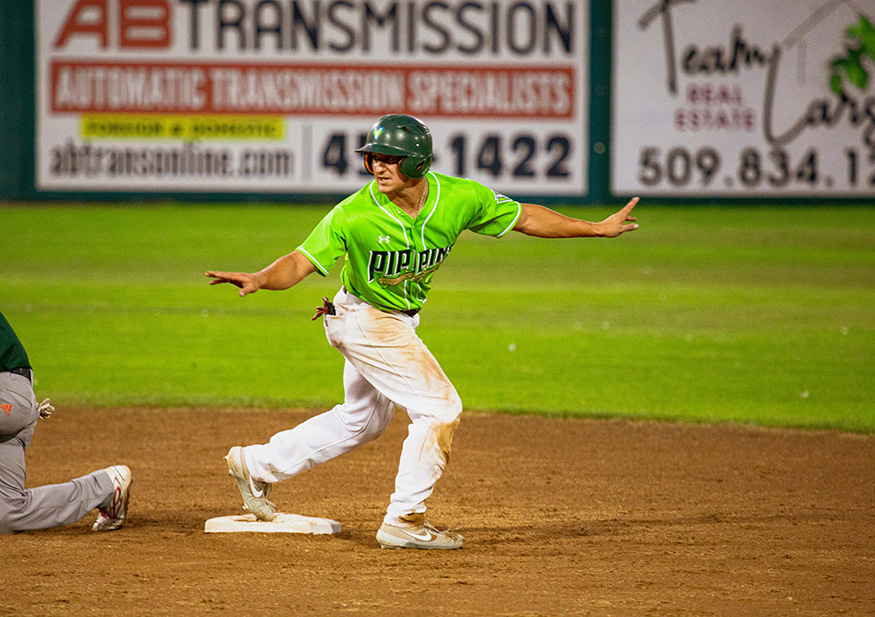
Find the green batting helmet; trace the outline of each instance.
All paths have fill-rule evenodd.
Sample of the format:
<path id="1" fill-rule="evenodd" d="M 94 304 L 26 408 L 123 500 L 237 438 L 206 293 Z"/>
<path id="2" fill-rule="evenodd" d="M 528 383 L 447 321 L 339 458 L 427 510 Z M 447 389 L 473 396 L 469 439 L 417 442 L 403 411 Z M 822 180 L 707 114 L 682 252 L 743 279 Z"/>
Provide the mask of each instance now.
<path id="1" fill-rule="evenodd" d="M 372 173 L 371 154 L 376 153 L 403 157 L 399 165 L 400 172 L 410 178 L 422 178 L 428 171 L 432 161 L 432 139 L 429 129 L 417 118 L 403 114 L 391 114 L 382 117 L 376 122 L 369 133 L 366 144 L 355 152 L 365 153 L 365 167 Z"/>

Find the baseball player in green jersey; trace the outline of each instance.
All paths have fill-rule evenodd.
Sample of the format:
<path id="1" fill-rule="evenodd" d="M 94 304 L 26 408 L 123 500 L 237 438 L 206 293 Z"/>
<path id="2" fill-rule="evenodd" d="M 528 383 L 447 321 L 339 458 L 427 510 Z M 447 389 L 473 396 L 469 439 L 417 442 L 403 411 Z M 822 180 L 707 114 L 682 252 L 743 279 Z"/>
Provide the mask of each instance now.
<path id="1" fill-rule="evenodd" d="M 123 465 L 112 466 L 62 484 L 51 485 L 25 490 L 25 469 L 24 452 L 29 447 L 38 419 L 50 417 L 54 410 L 49 399 L 37 404 L 33 388 L 33 372 L 26 351 L 5 317 L 0 312 L 0 534 L 42 529 L 75 523 L 96 507 L 100 513 L 92 528 L 95 531 L 111 531 L 121 527 L 126 518 L 131 480 L 131 470 Z"/>
<path id="2" fill-rule="evenodd" d="M 638 227 L 631 213 L 638 198 L 604 221 L 592 223 L 564 216 L 541 206 L 518 203 L 474 181 L 431 172 L 432 140 L 428 127 L 412 116 L 393 114 L 380 118 L 370 131 L 366 145 L 359 149 L 374 180 L 333 208 L 298 248 L 257 273 L 208 271 L 212 284 L 230 283 L 240 288 L 240 297 L 261 289 L 280 290 L 291 288 L 312 273 L 327 275 L 337 260 L 345 256 L 341 290 L 319 308 L 329 343 L 345 357 L 343 403 L 271 438 L 267 444 L 231 448 L 226 460 L 244 501 L 244 507 L 260 519 L 273 520 L 277 508 L 267 499 L 271 484 L 288 478 L 375 439 L 386 429 L 397 406 L 404 409 L 412 421 L 403 444 L 393 493 L 376 540 L 385 548 L 457 549 L 464 544 L 460 534 L 434 528 L 425 520 L 426 502 L 449 461 L 452 439 L 462 412 L 462 402 L 440 365 L 415 332 L 435 273 L 465 229 L 499 238 L 512 230 L 538 237 L 614 237 Z"/>

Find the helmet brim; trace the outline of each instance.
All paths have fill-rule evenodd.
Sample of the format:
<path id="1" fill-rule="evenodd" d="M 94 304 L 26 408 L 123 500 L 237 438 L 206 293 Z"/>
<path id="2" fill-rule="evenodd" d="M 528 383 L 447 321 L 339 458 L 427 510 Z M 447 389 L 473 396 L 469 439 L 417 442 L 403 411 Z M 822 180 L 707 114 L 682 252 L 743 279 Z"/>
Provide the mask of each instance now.
<path id="1" fill-rule="evenodd" d="M 383 144 L 366 144 L 366 145 L 354 151 L 358 153 L 373 153 L 382 154 L 405 157 L 410 156 L 410 152 L 401 148 Z"/>

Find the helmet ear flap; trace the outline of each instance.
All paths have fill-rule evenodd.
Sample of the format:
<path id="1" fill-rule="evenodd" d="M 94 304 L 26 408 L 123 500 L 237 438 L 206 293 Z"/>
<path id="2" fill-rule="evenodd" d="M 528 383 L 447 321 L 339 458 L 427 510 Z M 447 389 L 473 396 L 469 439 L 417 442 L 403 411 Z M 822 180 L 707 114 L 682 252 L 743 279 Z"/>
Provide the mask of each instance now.
<path id="1" fill-rule="evenodd" d="M 432 155 L 426 156 L 416 156 L 408 155 L 399 163 L 399 169 L 401 173 L 410 178 L 422 178 L 428 171 L 431 164 Z"/>

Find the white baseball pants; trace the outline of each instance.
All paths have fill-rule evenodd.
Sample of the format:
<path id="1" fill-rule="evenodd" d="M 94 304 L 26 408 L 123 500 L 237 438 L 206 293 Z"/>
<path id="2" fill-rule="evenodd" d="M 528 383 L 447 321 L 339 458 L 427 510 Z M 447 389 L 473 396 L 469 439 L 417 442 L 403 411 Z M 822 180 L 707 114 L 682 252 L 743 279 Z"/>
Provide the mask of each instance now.
<path id="1" fill-rule="evenodd" d="M 324 315 L 327 340 L 346 358 L 343 377 L 346 400 L 331 410 L 309 419 L 292 429 L 275 434 L 268 444 L 248 446 L 244 450 L 247 467 L 255 479 L 271 483 L 287 479 L 377 438 L 387 427 L 397 406 L 407 411 L 411 422 L 402 450 L 395 486 L 384 521 L 390 524 L 419 523 L 424 517 L 425 503 L 448 463 L 452 439 L 462 413 L 462 403 L 455 389 L 432 354 L 415 332 L 420 317 L 381 311 L 341 289 L 334 299 L 336 315 Z"/>

